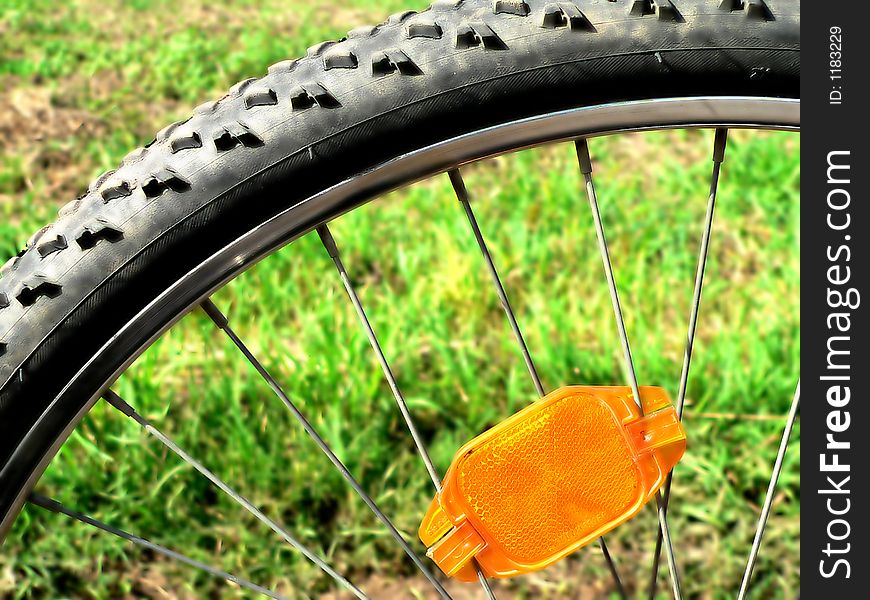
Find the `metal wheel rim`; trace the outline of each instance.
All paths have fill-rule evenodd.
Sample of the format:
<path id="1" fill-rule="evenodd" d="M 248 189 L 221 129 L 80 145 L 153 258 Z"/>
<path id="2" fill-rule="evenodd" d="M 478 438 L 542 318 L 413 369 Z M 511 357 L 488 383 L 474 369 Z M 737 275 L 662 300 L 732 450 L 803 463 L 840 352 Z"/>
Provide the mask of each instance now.
<path id="1" fill-rule="evenodd" d="M 487 159 L 497 155 L 549 143 L 602 135 L 675 128 L 752 128 L 782 130 L 800 130 L 800 101 L 795 99 L 739 97 L 698 97 L 694 98 L 673 98 L 608 104 L 568 110 L 498 125 L 450 139 L 403 155 L 321 192 L 291 207 L 232 242 L 185 275 L 142 310 L 90 359 L 49 406 L 49 410 L 92 365 L 110 355 L 127 357 L 83 408 L 41 460 L 13 507 L 0 523 L 0 541 L 4 537 L 29 493 L 56 452 L 74 428 L 110 384 L 161 335 L 216 290 L 237 277 L 250 266 L 334 217 L 359 207 L 387 191 L 425 179 L 467 163 Z M 144 330 L 150 334 L 144 343 L 135 341 L 136 333 Z"/>

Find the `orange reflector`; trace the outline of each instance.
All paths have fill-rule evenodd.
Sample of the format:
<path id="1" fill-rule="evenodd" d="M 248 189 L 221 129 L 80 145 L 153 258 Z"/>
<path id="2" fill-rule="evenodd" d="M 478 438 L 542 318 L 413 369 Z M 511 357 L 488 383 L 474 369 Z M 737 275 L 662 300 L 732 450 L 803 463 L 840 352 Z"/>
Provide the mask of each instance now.
<path id="1" fill-rule="evenodd" d="M 431 557 L 446 574 L 468 582 L 477 579 L 471 558 L 475 558 L 487 577 L 509 577 L 541 569 L 601 536 L 635 515 L 663 484 L 666 475 L 680 459 L 686 447 L 686 434 L 664 389 L 656 387 L 640 387 L 645 416 L 641 417 L 628 387 L 571 386 L 558 389 L 467 443 L 457 452 L 443 482 L 443 488 L 431 503 L 418 532 Z"/>

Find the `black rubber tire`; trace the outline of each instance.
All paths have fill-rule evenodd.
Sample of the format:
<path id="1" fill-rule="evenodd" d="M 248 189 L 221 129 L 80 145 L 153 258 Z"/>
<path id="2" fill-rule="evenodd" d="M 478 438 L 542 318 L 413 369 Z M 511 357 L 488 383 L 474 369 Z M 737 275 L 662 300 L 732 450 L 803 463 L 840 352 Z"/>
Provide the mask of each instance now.
<path id="1" fill-rule="evenodd" d="M 58 220 L 33 236 L 24 251 L 2 267 L 0 282 L 0 540 L 13 518 L 24 491 L 87 404 L 128 356 L 92 364 L 69 386 L 72 377 L 134 315 L 188 271 L 233 240 L 316 193 L 401 154 L 484 127 L 559 110 L 627 100 L 682 96 L 799 97 L 799 2 L 790 0 L 576 0 L 567 2 L 507 0 L 439 1 L 423 13 L 399 13 L 380 26 L 354 29 L 344 40 L 314 46 L 303 60 L 278 63 L 264 77 L 240 82 L 223 99 L 197 107 L 189 120 L 164 128 L 149 147 L 131 152 L 117 170 L 97 178 L 83 196 L 60 210 Z M 163 324 L 136 333 L 144 343 Z"/>

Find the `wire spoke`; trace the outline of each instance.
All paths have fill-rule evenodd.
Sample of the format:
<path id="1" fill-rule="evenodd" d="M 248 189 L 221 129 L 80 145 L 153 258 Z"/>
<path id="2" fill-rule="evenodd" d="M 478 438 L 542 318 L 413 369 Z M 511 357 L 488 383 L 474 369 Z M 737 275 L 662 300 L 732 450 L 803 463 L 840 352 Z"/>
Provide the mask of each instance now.
<path id="1" fill-rule="evenodd" d="M 686 345 L 685 347 L 676 406 L 678 418 L 682 418 L 698 317 L 715 208 L 721 164 L 724 160 L 728 129 L 720 128 L 715 131 L 713 154 L 713 163 L 704 228 L 701 239 L 696 271 L 692 302 L 689 319 Z M 649 600 L 653 600 L 656 593 L 658 571 L 663 540 L 661 531 L 659 530 L 653 557 L 653 562 L 649 592 Z M 673 470 L 667 476 L 662 495 L 662 505 L 665 516 L 667 513 L 673 476 Z"/>
<path id="2" fill-rule="evenodd" d="M 523 336 L 490 252 L 486 244 L 471 206 L 467 189 L 458 169 L 449 171 L 449 177 L 458 199 L 462 205 L 494 285 L 497 294 L 521 352 L 525 363 L 539 396 L 545 396 L 545 391 Z"/>
<path id="3" fill-rule="evenodd" d="M 581 171 L 584 177 L 585 189 L 590 205 L 596 230 L 596 234 L 621 344 L 624 357 L 624 365 L 634 399 L 642 416 L 644 412 L 638 386 L 629 341 L 626 330 L 604 230 L 602 222 L 592 175 L 592 165 L 586 140 L 581 139 L 574 142 Z M 675 600 L 682 600 L 681 585 L 668 525 L 660 491 L 655 493 L 657 512 L 669 567 Z"/>
<path id="4" fill-rule="evenodd" d="M 30 503 L 52 512 L 65 515 L 82 523 L 96 528 L 177 561 L 233 583 L 252 591 L 277 600 L 289 600 L 285 597 L 248 580 L 215 568 L 165 547 L 107 524 L 89 516 L 71 509 L 55 500 L 33 492 L 28 499 Z"/>
<path id="5" fill-rule="evenodd" d="M 606 544 L 604 536 L 598 537 L 598 543 L 610 571 L 619 596 L 623 600 L 627 600 L 628 596 L 621 579 L 615 561 L 612 557 Z"/>
<path id="6" fill-rule="evenodd" d="M 158 429 L 117 394 L 111 390 L 107 390 L 103 397 L 109 404 L 134 421 L 150 435 L 154 437 L 186 463 L 190 465 L 213 484 L 261 522 L 266 525 L 337 582 L 361 599 L 368 599 L 366 595 L 352 584 L 343 576 L 335 571 L 332 567 L 303 544 L 297 540 L 283 528 L 263 513 L 244 497 L 178 446 L 174 441 Z"/>
<path id="7" fill-rule="evenodd" d="M 437 493 L 442 490 L 441 479 L 435 468 L 430 455 L 414 423 L 410 411 L 363 307 L 360 299 L 352 283 L 341 258 L 337 245 L 327 225 L 322 225 L 316 229 L 321 240 L 336 268 L 361 324 L 374 351 L 403 418 L 416 446 L 418 453 L 428 472 Z M 472 559 L 482 588 L 490 600 L 495 600 L 494 594 L 476 560 Z"/>
<path id="8" fill-rule="evenodd" d="M 409 409 L 369 320 L 341 259 L 339 250 L 331 233 L 325 224 L 316 229 L 323 244 L 334 263 L 347 293 L 368 339 L 374 351 L 407 427 L 410 432 L 418 452 L 426 468 L 436 490 L 441 491 L 441 479 L 436 470 L 426 447 L 414 423 Z"/>
<path id="9" fill-rule="evenodd" d="M 508 298 L 504 287 L 473 211 L 466 186 L 459 170 L 455 168 L 449 172 L 450 180 L 459 201 L 462 205 L 492 280 L 493 284 L 518 345 L 529 373 L 538 395 L 542 397 L 546 393 Z M 599 537 L 598 542 L 607 563 L 620 597 L 626 600 L 627 596 L 615 563 L 607 547 L 604 537 Z"/>
<path id="10" fill-rule="evenodd" d="M 756 563 L 762 540 L 771 509 L 778 481 L 782 468 L 785 455 L 788 448 L 790 436 L 800 403 L 800 381 L 799 379 L 796 388 L 773 468 L 765 499 L 756 529 L 755 535 L 738 595 L 738 600 L 743 600 L 747 593 L 753 569 Z"/>
<path id="11" fill-rule="evenodd" d="M 308 434 L 374 514 L 388 530 L 391 535 L 444 600 L 451 600 L 451 596 L 440 582 L 436 579 L 389 518 L 376 504 L 305 416 L 291 400 L 278 383 L 241 340 L 230 326 L 226 317 L 211 300 L 207 300 L 200 305 L 217 327 L 221 329 L 263 378 Z"/>

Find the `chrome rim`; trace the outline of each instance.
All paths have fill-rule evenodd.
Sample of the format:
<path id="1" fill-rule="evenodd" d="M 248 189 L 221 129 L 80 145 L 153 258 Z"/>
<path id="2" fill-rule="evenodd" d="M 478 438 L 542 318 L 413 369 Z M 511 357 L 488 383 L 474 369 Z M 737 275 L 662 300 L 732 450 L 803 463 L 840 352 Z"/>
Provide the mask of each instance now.
<path id="1" fill-rule="evenodd" d="M 722 152 L 727 129 L 746 128 L 799 130 L 800 108 L 799 100 L 770 98 L 712 97 L 708 98 L 678 98 L 610 104 L 564 111 L 491 127 L 403 155 L 322 192 L 290 208 L 231 243 L 176 282 L 125 325 L 64 388 L 58 399 L 94 364 L 112 355 L 128 357 L 79 413 L 30 478 L 27 488 L 22 490 L 15 509 L 3 517 L 0 534 L 4 534 L 51 458 L 84 414 L 141 353 L 190 310 L 202 305 L 291 410 L 298 411 L 277 383 L 237 337 L 219 310 L 208 299 L 211 294 L 261 259 L 316 228 L 334 263 L 377 355 L 415 444 L 437 490 L 441 481 L 415 429 L 410 414 L 340 258 L 339 252 L 326 224 L 331 219 L 365 203 L 384 192 L 448 171 L 472 229 L 536 389 L 541 396 L 545 392 L 471 207 L 458 167 L 508 152 L 559 141 L 577 140 L 578 156 L 596 226 L 601 254 L 622 345 L 629 386 L 639 398 L 628 337 L 625 331 L 603 225 L 600 218 L 585 139 L 593 136 L 669 128 L 716 128 L 722 135 Z M 677 406 L 682 411 L 714 207 L 719 170 L 715 152 L 705 229 L 699 254 L 695 288 Z M 741 599 L 747 590 L 791 428 L 800 403 L 798 383 L 739 594 Z M 190 457 L 114 394 L 114 404 L 194 467 L 248 510 L 257 510 Z M 682 598 L 677 563 L 666 526 L 669 482 L 657 499 L 660 527 L 658 544 L 666 549 L 674 597 Z M 285 530 L 267 518 L 266 523 L 357 597 L 367 596 L 291 537 Z M 83 520 L 88 517 L 36 495 L 30 499 L 43 507 Z M 625 596 L 615 565 L 602 539 L 601 546 L 613 574 L 616 588 Z M 421 562 L 418 566 L 442 597 L 450 596 Z M 208 572 L 245 585 L 251 583 L 212 569 Z M 384 514 L 381 522 L 392 528 L 397 542 L 402 544 L 402 537 Z M 489 598 L 495 597 L 479 570 L 482 587 Z M 330 453 L 328 445 L 314 432 L 323 451 Z M 121 531 L 122 537 L 138 543 L 141 539 Z M 278 598 L 252 583 L 250 589 Z M 311 426 L 299 412 L 297 416 L 307 430 Z M 414 559 L 414 551 L 408 546 L 405 551 Z M 146 343 L 139 333 L 149 331 Z M 354 486 L 353 477 L 348 471 L 345 475 Z M 380 509 L 366 501 L 377 515 Z M 356 489 L 366 500 L 365 491 Z"/>

